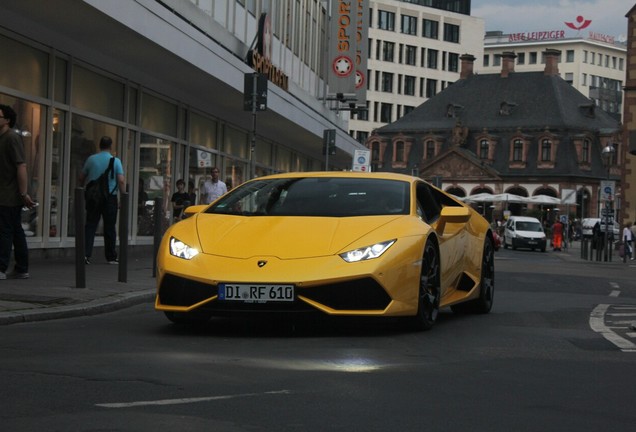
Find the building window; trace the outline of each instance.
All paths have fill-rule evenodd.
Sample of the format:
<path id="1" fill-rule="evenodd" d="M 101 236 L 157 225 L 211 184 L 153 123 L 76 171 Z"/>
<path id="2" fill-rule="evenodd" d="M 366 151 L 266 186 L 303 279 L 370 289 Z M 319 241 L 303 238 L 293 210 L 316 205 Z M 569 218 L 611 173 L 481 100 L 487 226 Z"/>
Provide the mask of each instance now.
<path id="1" fill-rule="evenodd" d="M 378 19 L 378 28 L 384 30 L 394 31 L 395 21 L 395 13 L 381 10 L 379 10 Z"/>
<path id="2" fill-rule="evenodd" d="M 443 37 L 444 41 L 450 42 L 459 43 L 459 33 L 460 27 L 457 25 L 450 24 L 444 23 L 444 33 Z"/>
<path id="3" fill-rule="evenodd" d="M 433 97 L 436 93 L 437 89 L 437 80 L 431 79 L 427 79 L 426 82 L 426 97 L 429 98 Z"/>
<path id="4" fill-rule="evenodd" d="M 583 73 L 582 76 L 582 86 L 587 86 L 587 74 Z"/>
<path id="5" fill-rule="evenodd" d="M 517 64 L 521 65 L 525 64 L 525 53 L 518 53 L 517 56 Z"/>
<path id="6" fill-rule="evenodd" d="M 575 58 L 574 51 L 575 50 L 567 50 L 566 53 L 566 62 L 570 63 L 574 62 L 574 56 Z"/>
<path id="7" fill-rule="evenodd" d="M 417 33 L 417 17 L 415 17 L 407 15 L 402 15 L 402 20 L 401 24 L 402 26 L 401 31 L 403 34 L 416 35 Z"/>
<path id="8" fill-rule="evenodd" d="M 382 72 L 382 91 L 385 92 L 389 92 L 389 93 L 393 92 L 393 82 L 394 74 L 392 73 L 386 72 Z"/>
<path id="9" fill-rule="evenodd" d="M 588 61 L 588 52 L 587 50 L 583 50 L 583 63 L 587 63 Z"/>
<path id="10" fill-rule="evenodd" d="M 369 133 L 366 131 L 357 131 L 357 141 L 363 144 L 367 141 Z"/>
<path id="11" fill-rule="evenodd" d="M 438 65 L 438 50 L 430 49 L 428 49 L 427 67 L 433 69 L 437 69 Z"/>
<path id="12" fill-rule="evenodd" d="M 438 39 L 438 29 L 439 23 L 436 21 L 425 19 L 423 19 L 423 31 L 422 36 L 426 38 L 437 39 Z"/>
<path id="13" fill-rule="evenodd" d="M 589 163 L 590 144 L 591 144 L 589 139 L 585 139 L 583 142 L 581 156 L 581 162 L 584 163 Z"/>
<path id="14" fill-rule="evenodd" d="M 489 141 L 485 139 L 481 139 L 483 140 L 480 140 L 479 149 L 479 155 L 480 159 L 488 159 L 489 145 Z"/>
<path id="15" fill-rule="evenodd" d="M 516 162 L 522 162 L 523 160 L 523 141 L 520 139 L 515 139 L 513 143 L 513 161 Z"/>
<path id="16" fill-rule="evenodd" d="M 392 104 L 386 103 L 381 103 L 380 122 L 386 123 L 390 123 L 392 121 L 391 117 L 392 113 Z"/>
<path id="17" fill-rule="evenodd" d="M 404 94 L 406 95 L 410 95 L 414 96 L 415 94 L 415 89 L 416 77 L 407 75 L 404 78 Z"/>
<path id="18" fill-rule="evenodd" d="M 403 115 L 407 115 L 409 113 L 414 110 L 415 107 L 414 106 L 404 105 L 403 108 Z"/>
<path id="19" fill-rule="evenodd" d="M 569 72 L 567 73 L 565 73 L 565 81 L 569 83 L 569 84 L 573 84 L 573 73 Z"/>
<path id="20" fill-rule="evenodd" d="M 499 55 L 494 55 L 493 58 L 493 66 L 500 66 L 501 62 L 501 56 Z"/>
<path id="21" fill-rule="evenodd" d="M 416 65 L 416 56 L 417 48 L 416 46 L 406 45 L 405 48 L 405 58 L 404 60 L 406 65 Z"/>
<path id="22" fill-rule="evenodd" d="M 373 142 L 371 145 L 371 160 L 374 161 L 379 161 L 380 159 L 380 143 L 378 142 Z"/>
<path id="23" fill-rule="evenodd" d="M 428 160 L 433 159 L 435 155 L 435 142 L 432 140 L 427 140 L 425 144 L 425 159 Z"/>
<path id="24" fill-rule="evenodd" d="M 397 162 L 404 162 L 405 160 L 405 145 L 403 141 L 399 141 L 395 143 L 394 150 L 394 161 Z"/>
<path id="25" fill-rule="evenodd" d="M 529 55 L 529 64 L 536 64 L 537 62 L 537 52 L 530 52 Z"/>
<path id="26" fill-rule="evenodd" d="M 384 41 L 383 44 L 382 59 L 383 61 L 392 62 L 394 61 L 394 52 L 395 44 L 392 42 L 388 42 Z"/>
<path id="27" fill-rule="evenodd" d="M 454 72 L 458 72 L 459 68 L 459 54 L 453 53 L 449 53 L 448 56 L 448 71 Z"/>
<path id="28" fill-rule="evenodd" d="M 550 140 L 548 139 L 543 139 L 541 143 L 541 161 L 551 161 L 551 156 L 552 144 Z"/>
<path id="29" fill-rule="evenodd" d="M 621 58 L 619 60 L 619 70 L 624 70 L 624 60 L 625 59 Z"/>
<path id="30" fill-rule="evenodd" d="M 484 54 L 483 59 L 483 65 L 486 67 L 488 67 L 490 63 L 490 56 L 488 54 Z"/>

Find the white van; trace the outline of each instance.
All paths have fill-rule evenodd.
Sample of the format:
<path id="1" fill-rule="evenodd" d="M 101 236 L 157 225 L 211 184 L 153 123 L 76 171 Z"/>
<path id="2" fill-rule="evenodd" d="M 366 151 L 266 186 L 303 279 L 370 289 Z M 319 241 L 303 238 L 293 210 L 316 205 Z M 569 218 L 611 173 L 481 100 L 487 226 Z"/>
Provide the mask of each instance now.
<path id="1" fill-rule="evenodd" d="M 528 248 L 532 250 L 539 249 L 544 253 L 546 249 L 547 241 L 543 227 L 540 221 L 533 217 L 515 216 L 511 216 L 505 224 L 503 244 L 505 249 L 511 247 L 514 251 L 518 248 Z"/>

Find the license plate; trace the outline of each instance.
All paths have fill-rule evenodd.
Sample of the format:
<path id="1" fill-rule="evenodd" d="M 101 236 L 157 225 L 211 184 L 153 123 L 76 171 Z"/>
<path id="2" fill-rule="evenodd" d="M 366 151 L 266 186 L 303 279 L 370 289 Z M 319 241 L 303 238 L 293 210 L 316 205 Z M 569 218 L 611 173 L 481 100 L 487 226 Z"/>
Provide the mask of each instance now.
<path id="1" fill-rule="evenodd" d="M 294 285 L 270 285 L 248 284 L 219 284 L 218 296 L 220 300 L 229 301 L 237 301 L 258 303 L 275 302 L 289 302 L 294 301 Z"/>
<path id="2" fill-rule="evenodd" d="M 536 241 L 529 241 L 528 243 L 532 245 L 538 244 L 538 242 Z"/>

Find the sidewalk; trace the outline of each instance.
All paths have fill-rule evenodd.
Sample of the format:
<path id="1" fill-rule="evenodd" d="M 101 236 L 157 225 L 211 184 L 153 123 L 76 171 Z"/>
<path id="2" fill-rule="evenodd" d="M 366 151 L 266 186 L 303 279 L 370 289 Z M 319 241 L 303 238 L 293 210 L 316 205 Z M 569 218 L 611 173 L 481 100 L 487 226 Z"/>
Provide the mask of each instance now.
<path id="1" fill-rule="evenodd" d="M 31 252 L 29 267 L 30 278 L 25 280 L 0 280 L 0 325 L 91 315 L 108 312 L 146 302 L 152 302 L 155 294 L 155 279 L 152 275 L 153 269 L 153 255 L 152 246 L 134 246 L 129 248 L 127 282 L 118 282 L 119 274 L 119 266 L 106 264 L 102 248 L 95 248 L 91 265 L 86 265 L 86 288 L 76 288 L 75 258 L 72 252 L 66 257 L 45 258 Z"/>

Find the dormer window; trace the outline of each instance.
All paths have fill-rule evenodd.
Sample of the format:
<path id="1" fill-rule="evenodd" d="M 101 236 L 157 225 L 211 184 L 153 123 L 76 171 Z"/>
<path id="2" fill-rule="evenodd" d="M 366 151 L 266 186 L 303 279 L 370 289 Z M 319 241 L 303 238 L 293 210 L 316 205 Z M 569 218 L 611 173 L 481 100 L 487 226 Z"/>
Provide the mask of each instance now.
<path id="1" fill-rule="evenodd" d="M 512 161 L 515 162 L 523 162 L 524 160 L 524 148 L 523 141 L 520 139 L 515 139 L 513 142 L 512 157 Z"/>
<path id="2" fill-rule="evenodd" d="M 500 104 L 500 108 L 499 113 L 502 116 L 508 116 L 512 114 L 513 110 L 517 105 L 518 104 L 514 103 L 504 101 Z"/>
<path id="3" fill-rule="evenodd" d="M 482 159 L 489 159 L 489 141 L 485 139 L 483 139 L 479 141 L 479 158 Z"/>
<path id="4" fill-rule="evenodd" d="M 579 105 L 579 109 L 581 113 L 585 116 L 590 118 L 594 118 L 595 116 L 595 112 L 596 106 L 593 102 L 589 104 L 583 104 Z"/>
<path id="5" fill-rule="evenodd" d="M 405 149 L 405 145 L 403 141 L 399 141 L 395 143 L 394 148 L 394 162 L 404 162 L 405 160 L 404 153 Z"/>
<path id="6" fill-rule="evenodd" d="M 435 156 L 435 148 L 436 146 L 434 141 L 432 140 L 427 140 L 425 143 L 425 151 L 424 153 L 425 157 L 423 157 L 427 160 L 432 160 Z"/>
<path id="7" fill-rule="evenodd" d="M 540 156 L 540 160 L 543 162 L 548 162 L 552 160 L 552 142 L 548 139 L 543 139 L 541 142 Z"/>
<path id="8" fill-rule="evenodd" d="M 590 161 L 590 153 L 591 143 L 589 139 L 584 139 L 581 150 L 581 162 L 584 163 L 589 163 Z"/>

